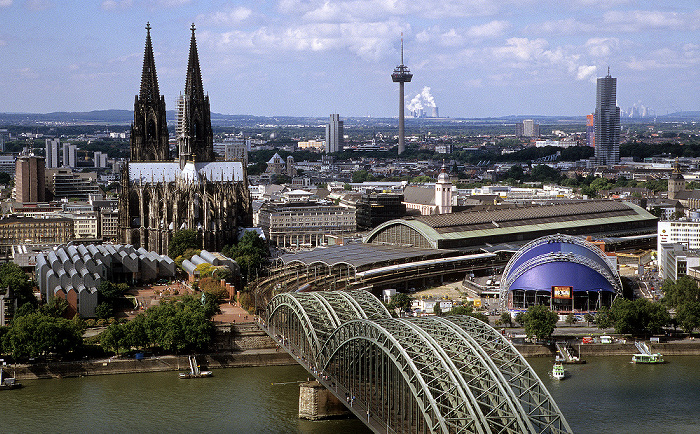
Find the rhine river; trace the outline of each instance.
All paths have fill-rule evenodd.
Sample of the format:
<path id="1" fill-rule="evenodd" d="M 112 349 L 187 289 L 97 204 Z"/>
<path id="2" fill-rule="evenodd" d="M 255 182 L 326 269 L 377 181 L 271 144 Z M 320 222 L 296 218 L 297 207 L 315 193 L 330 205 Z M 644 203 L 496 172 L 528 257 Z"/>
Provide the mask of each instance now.
<path id="1" fill-rule="evenodd" d="M 24 381 L 25 387 L 19 390 L 0 392 L 0 431 L 10 433 L 62 432 L 146 432 L 316 433 L 320 434 L 363 433 L 369 432 L 358 420 L 304 421 L 297 419 L 298 389 L 296 382 L 307 378 L 307 373 L 299 366 L 240 368 L 216 370 L 213 378 L 180 380 L 175 372 L 99 376 L 63 379 Z M 528 359 L 551 393 L 575 433 L 700 433 L 700 357 L 683 356 L 667 357 L 668 363 L 664 365 L 632 365 L 629 356 L 614 357 L 590 357 L 586 365 L 569 365 L 570 377 L 558 383 L 547 376 L 553 360 L 546 358 Z"/>

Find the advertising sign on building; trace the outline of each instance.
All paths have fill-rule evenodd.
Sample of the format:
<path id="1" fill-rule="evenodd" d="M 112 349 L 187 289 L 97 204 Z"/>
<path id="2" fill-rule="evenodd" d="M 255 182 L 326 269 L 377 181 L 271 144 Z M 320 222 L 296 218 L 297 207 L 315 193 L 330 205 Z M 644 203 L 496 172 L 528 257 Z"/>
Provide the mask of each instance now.
<path id="1" fill-rule="evenodd" d="M 573 295 L 573 287 L 569 286 L 552 286 L 552 294 L 553 298 L 558 299 L 571 299 Z"/>

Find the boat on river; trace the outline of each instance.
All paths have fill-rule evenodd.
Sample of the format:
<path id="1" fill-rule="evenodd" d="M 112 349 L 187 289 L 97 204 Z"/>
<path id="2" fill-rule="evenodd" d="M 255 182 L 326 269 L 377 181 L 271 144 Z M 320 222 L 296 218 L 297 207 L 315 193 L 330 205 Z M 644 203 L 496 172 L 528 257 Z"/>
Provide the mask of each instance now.
<path id="1" fill-rule="evenodd" d="M 212 371 L 205 370 L 205 371 L 200 370 L 200 366 L 197 364 L 195 356 L 188 356 L 188 359 L 190 367 L 190 372 L 182 372 L 178 375 L 180 379 L 201 378 L 208 377 L 212 377 L 213 375 Z"/>
<path id="2" fill-rule="evenodd" d="M 17 381 L 15 377 L 5 377 L 4 372 L 2 368 L 0 368 L 0 390 L 4 390 L 17 389 L 23 387 L 21 383 Z"/>
<path id="3" fill-rule="evenodd" d="M 566 371 L 562 363 L 560 362 L 555 362 L 552 369 L 551 374 L 552 379 L 561 380 L 565 379 L 566 377 Z"/>
<path id="4" fill-rule="evenodd" d="M 635 345 L 639 351 L 639 353 L 632 355 L 632 363 L 639 364 L 661 364 L 665 363 L 662 354 L 658 353 L 652 353 L 647 345 L 643 342 L 635 342 Z"/>

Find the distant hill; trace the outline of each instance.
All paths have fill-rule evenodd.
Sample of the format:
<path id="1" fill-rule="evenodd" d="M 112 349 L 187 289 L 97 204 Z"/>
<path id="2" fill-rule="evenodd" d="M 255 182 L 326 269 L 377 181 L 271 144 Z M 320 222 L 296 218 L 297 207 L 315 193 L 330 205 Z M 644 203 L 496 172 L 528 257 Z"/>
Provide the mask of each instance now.
<path id="1" fill-rule="evenodd" d="M 42 114 L 34 113 L 0 113 L 0 125 L 24 125 L 28 126 L 53 124 L 76 125 L 130 125 L 133 121 L 133 111 L 111 109 L 82 112 L 55 112 Z M 541 124 L 549 125 L 564 124 L 585 124 L 585 116 L 508 115 L 508 116 L 481 118 L 406 118 L 407 126 L 418 124 L 422 126 L 437 125 L 479 125 L 512 124 L 527 119 L 532 119 Z M 273 127 L 280 126 L 323 127 L 328 121 L 328 116 L 316 117 L 275 116 L 270 117 L 249 115 L 230 115 L 211 112 L 212 125 L 220 127 Z M 397 122 L 396 117 L 382 118 L 358 117 L 344 117 L 346 127 L 393 125 Z M 700 111 L 686 111 L 657 116 L 656 121 L 673 122 L 684 122 L 700 120 Z M 624 118 L 620 120 L 626 124 L 654 122 L 654 118 Z M 166 113 L 167 122 L 171 125 L 176 124 L 176 112 L 171 110 Z"/>

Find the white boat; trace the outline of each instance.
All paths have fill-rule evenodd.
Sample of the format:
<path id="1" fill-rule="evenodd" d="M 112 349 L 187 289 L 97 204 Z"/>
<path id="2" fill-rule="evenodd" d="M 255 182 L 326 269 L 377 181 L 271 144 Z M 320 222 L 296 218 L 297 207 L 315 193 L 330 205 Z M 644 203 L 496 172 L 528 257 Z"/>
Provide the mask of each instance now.
<path id="1" fill-rule="evenodd" d="M 551 373 L 552 378 L 557 380 L 561 380 L 565 379 L 566 375 L 566 371 L 562 363 L 560 362 L 556 362 L 553 366 Z"/>
<path id="2" fill-rule="evenodd" d="M 195 356 L 188 356 L 188 359 L 190 367 L 190 372 L 181 372 L 178 376 L 182 379 L 198 378 L 209 377 L 213 376 L 212 371 L 204 371 L 200 370 L 200 366 L 197 364 Z"/>
<path id="3" fill-rule="evenodd" d="M 654 353 L 652 354 L 634 354 L 632 357 L 632 363 L 643 364 L 661 364 L 665 363 L 663 356 L 659 353 Z"/>
<path id="4" fill-rule="evenodd" d="M 632 363 L 639 364 L 661 364 L 665 363 L 662 354 L 658 353 L 652 353 L 647 345 L 643 342 L 635 342 L 635 345 L 639 351 L 639 353 L 632 355 Z"/>
<path id="5" fill-rule="evenodd" d="M 7 390 L 21 388 L 22 384 L 13 377 L 5 377 L 4 372 L 2 368 L 0 368 L 0 390 Z"/>

